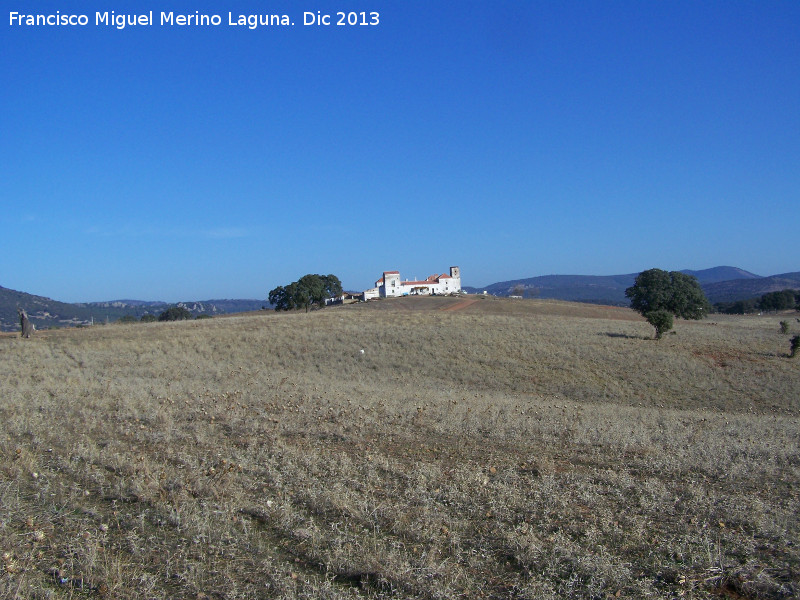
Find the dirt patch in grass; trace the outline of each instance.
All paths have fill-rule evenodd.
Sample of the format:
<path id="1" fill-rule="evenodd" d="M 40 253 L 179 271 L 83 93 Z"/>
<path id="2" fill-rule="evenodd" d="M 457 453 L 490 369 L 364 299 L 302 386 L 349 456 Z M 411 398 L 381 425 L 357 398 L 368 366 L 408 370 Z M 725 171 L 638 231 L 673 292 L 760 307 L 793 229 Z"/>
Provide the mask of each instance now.
<path id="1" fill-rule="evenodd" d="M 694 355 L 705 359 L 715 366 L 722 368 L 734 367 L 743 361 L 767 363 L 767 358 L 763 356 L 759 357 L 746 352 L 733 352 L 722 350 L 707 349 L 706 351 L 700 350 L 693 351 Z"/>
<path id="2" fill-rule="evenodd" d="M 479 301 L 476 299 L 466 299 L 459 302 L 446 307 L 441 310 L 462 310 L 473 304 Z"/>

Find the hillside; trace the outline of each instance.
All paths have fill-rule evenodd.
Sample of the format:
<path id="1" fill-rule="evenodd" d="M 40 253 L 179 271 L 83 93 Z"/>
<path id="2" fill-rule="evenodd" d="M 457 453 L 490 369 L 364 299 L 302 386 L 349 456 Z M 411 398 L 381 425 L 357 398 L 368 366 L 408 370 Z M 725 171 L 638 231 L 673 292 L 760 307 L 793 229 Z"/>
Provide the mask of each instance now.
<path id="1" fill-rule="evenodd" d="M 88 323 L 92 316 L 91 310 L 85 306 L 60 302 L 47 297 L 39 296 L 0 287 L 0 331 L 14 331 L 19 329 L 18 307 L 25 309 L 32 322 L 40 329 L 55 325 L 62 326 L 73 326 Z"/>
<path id="2" fill-rule="evenodd" d="M 625 289 L 633 285 L 637 273 L 607 276 L 565 275 L 552 275 L 513 280 L 495 283 L 482 288 L 464 287 L 465 291 L 472 293 L 481 293 L 485 290 L 490 294 L 500 296 L 519 295 L 549 299 L 627 306 L 629 300 L 624 296 Z M 789 288 L 800 289 L 800 273 L 790 273 L 768 277 L 762 277 L 735 267 L 722 266 L 701 270 L 682 270 L 682 272 L 696 277 L 711 302 L 740 300 L 759 296 L 770 291 L 776 291 Z"/>
<path id="3" fill-rule="evenodd" d="M 124 316 L 132 316 L 138 319 L 145 314 L 157 315 L 171 305 L 165 302 L 153 301 L 124 300 L 84 303 L 65 303 L 48 298 L 0 287 L 0 331 L 17 331 L 19 327 L 17 307 L 25 309 L 29 317 L 39 330 L 54 327 L 84 326 L 93 323 L 113 322 Z M 177 304 L 184 307 L 194 315 L 205 314 L 215 315 L 258 310 L 266 303 L 261 300 L 210 300 L 202 301 L 181 302 Z"/>
<path id="4" fill-rule="evenodd" d="M 626 275 L 600 276 L 568 275 L 552 275 L 513 280 L 492 284 L 483 288 L 465 288 L 468 292 L 473 293 L 485 290 L 490 294 L 499 296 L 520 295 L 527 297 L 613 304 L 627 304 L 627 300 L 624 295 L 624 290 L 633 284 L 636 274 Z"/>
<path id="5" fill-rule="evenodd" d="M 651 327 L 629 309 L 551 301 L 469 296 L 391 299 L 296 313 L 259 312 L 223 319 L 45 331 L 29 340 L 0 335 L 0 504 L 2 508 L 0 598 L 224 599 L 429 600 L 456 598 L 578 600 L 626 598 L 783 600 L 800 595 L 800 437 L 800 372 L 774 315 L 678 322 L 674 333 L 655 343 Z"/>
<path id="6" fill-rule="evenodd" d="M 746 280 L 725 281 L 702 285 L 708 299 L 712 302 L 730 302 L 759 297 L 767 293 L 789 289 L 800 289 L 800 273 L 789 273 L 785 274 Z"/>
<path id="7" fill-rule="evenodd" d="M 726 281 L 742 281 L 762 278 L 760 276 L 735 267 L 725 266 L 721 266 L 702 270 L 683 270 L 680 272 L 696 277 L 702 285 Z"/>

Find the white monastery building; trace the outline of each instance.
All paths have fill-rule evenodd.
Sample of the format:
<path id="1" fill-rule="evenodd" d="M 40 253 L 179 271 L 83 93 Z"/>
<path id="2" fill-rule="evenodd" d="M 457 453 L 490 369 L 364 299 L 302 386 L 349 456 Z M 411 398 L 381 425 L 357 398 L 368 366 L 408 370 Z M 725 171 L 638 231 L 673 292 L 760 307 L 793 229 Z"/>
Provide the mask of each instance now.
<path id="1" fill-rule="evenodd" d="M 402 281 L 399 271 L 387 271 L 383 273 L 382 277 L 375 282 L 375 287 L 364 292 L 364 300 L 381 297 L 385 298 L 412 295 L 445 295 L 461 292 L 461 283 L 460 270 L 458 266 L 452 266 L 449 274 L 434 274 L 421 281 Z"/>

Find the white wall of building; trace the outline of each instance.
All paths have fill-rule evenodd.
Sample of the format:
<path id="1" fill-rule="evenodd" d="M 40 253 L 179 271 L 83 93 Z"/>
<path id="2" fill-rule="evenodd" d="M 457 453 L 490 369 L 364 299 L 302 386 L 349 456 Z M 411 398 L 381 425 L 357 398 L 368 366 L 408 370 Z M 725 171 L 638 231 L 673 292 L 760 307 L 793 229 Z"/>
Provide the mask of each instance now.
<path id="1" fill-rule="evenodd" d="M 434 275 L 423 281 L 402 281 L 399 272 L 395 271 L 384 272 L 383 277 L 376 282 L 376 288 L 364 292 L 366 301 L 368 292 L 371 297 L 376 297 L 373 290 L 377 289 L 379 297 L 398 297 L 408 295 L 443 295 L 461 292 L 460 267 L 450 267 L 450 274 Z"/>

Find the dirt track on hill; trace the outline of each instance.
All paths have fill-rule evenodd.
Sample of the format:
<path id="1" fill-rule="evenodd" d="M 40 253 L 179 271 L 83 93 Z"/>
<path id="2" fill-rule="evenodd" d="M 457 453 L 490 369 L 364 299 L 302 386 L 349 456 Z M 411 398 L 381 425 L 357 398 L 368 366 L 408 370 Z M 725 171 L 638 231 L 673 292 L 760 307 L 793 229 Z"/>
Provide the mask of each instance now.
<path id="1" fill-rule="evenodd" d="M 441 310 L 448 311 L 454 311 L 463 309 L 469 306 L 478 301 L 477 299 L 466 299 L 451 305 L 442 308 Z"/>

